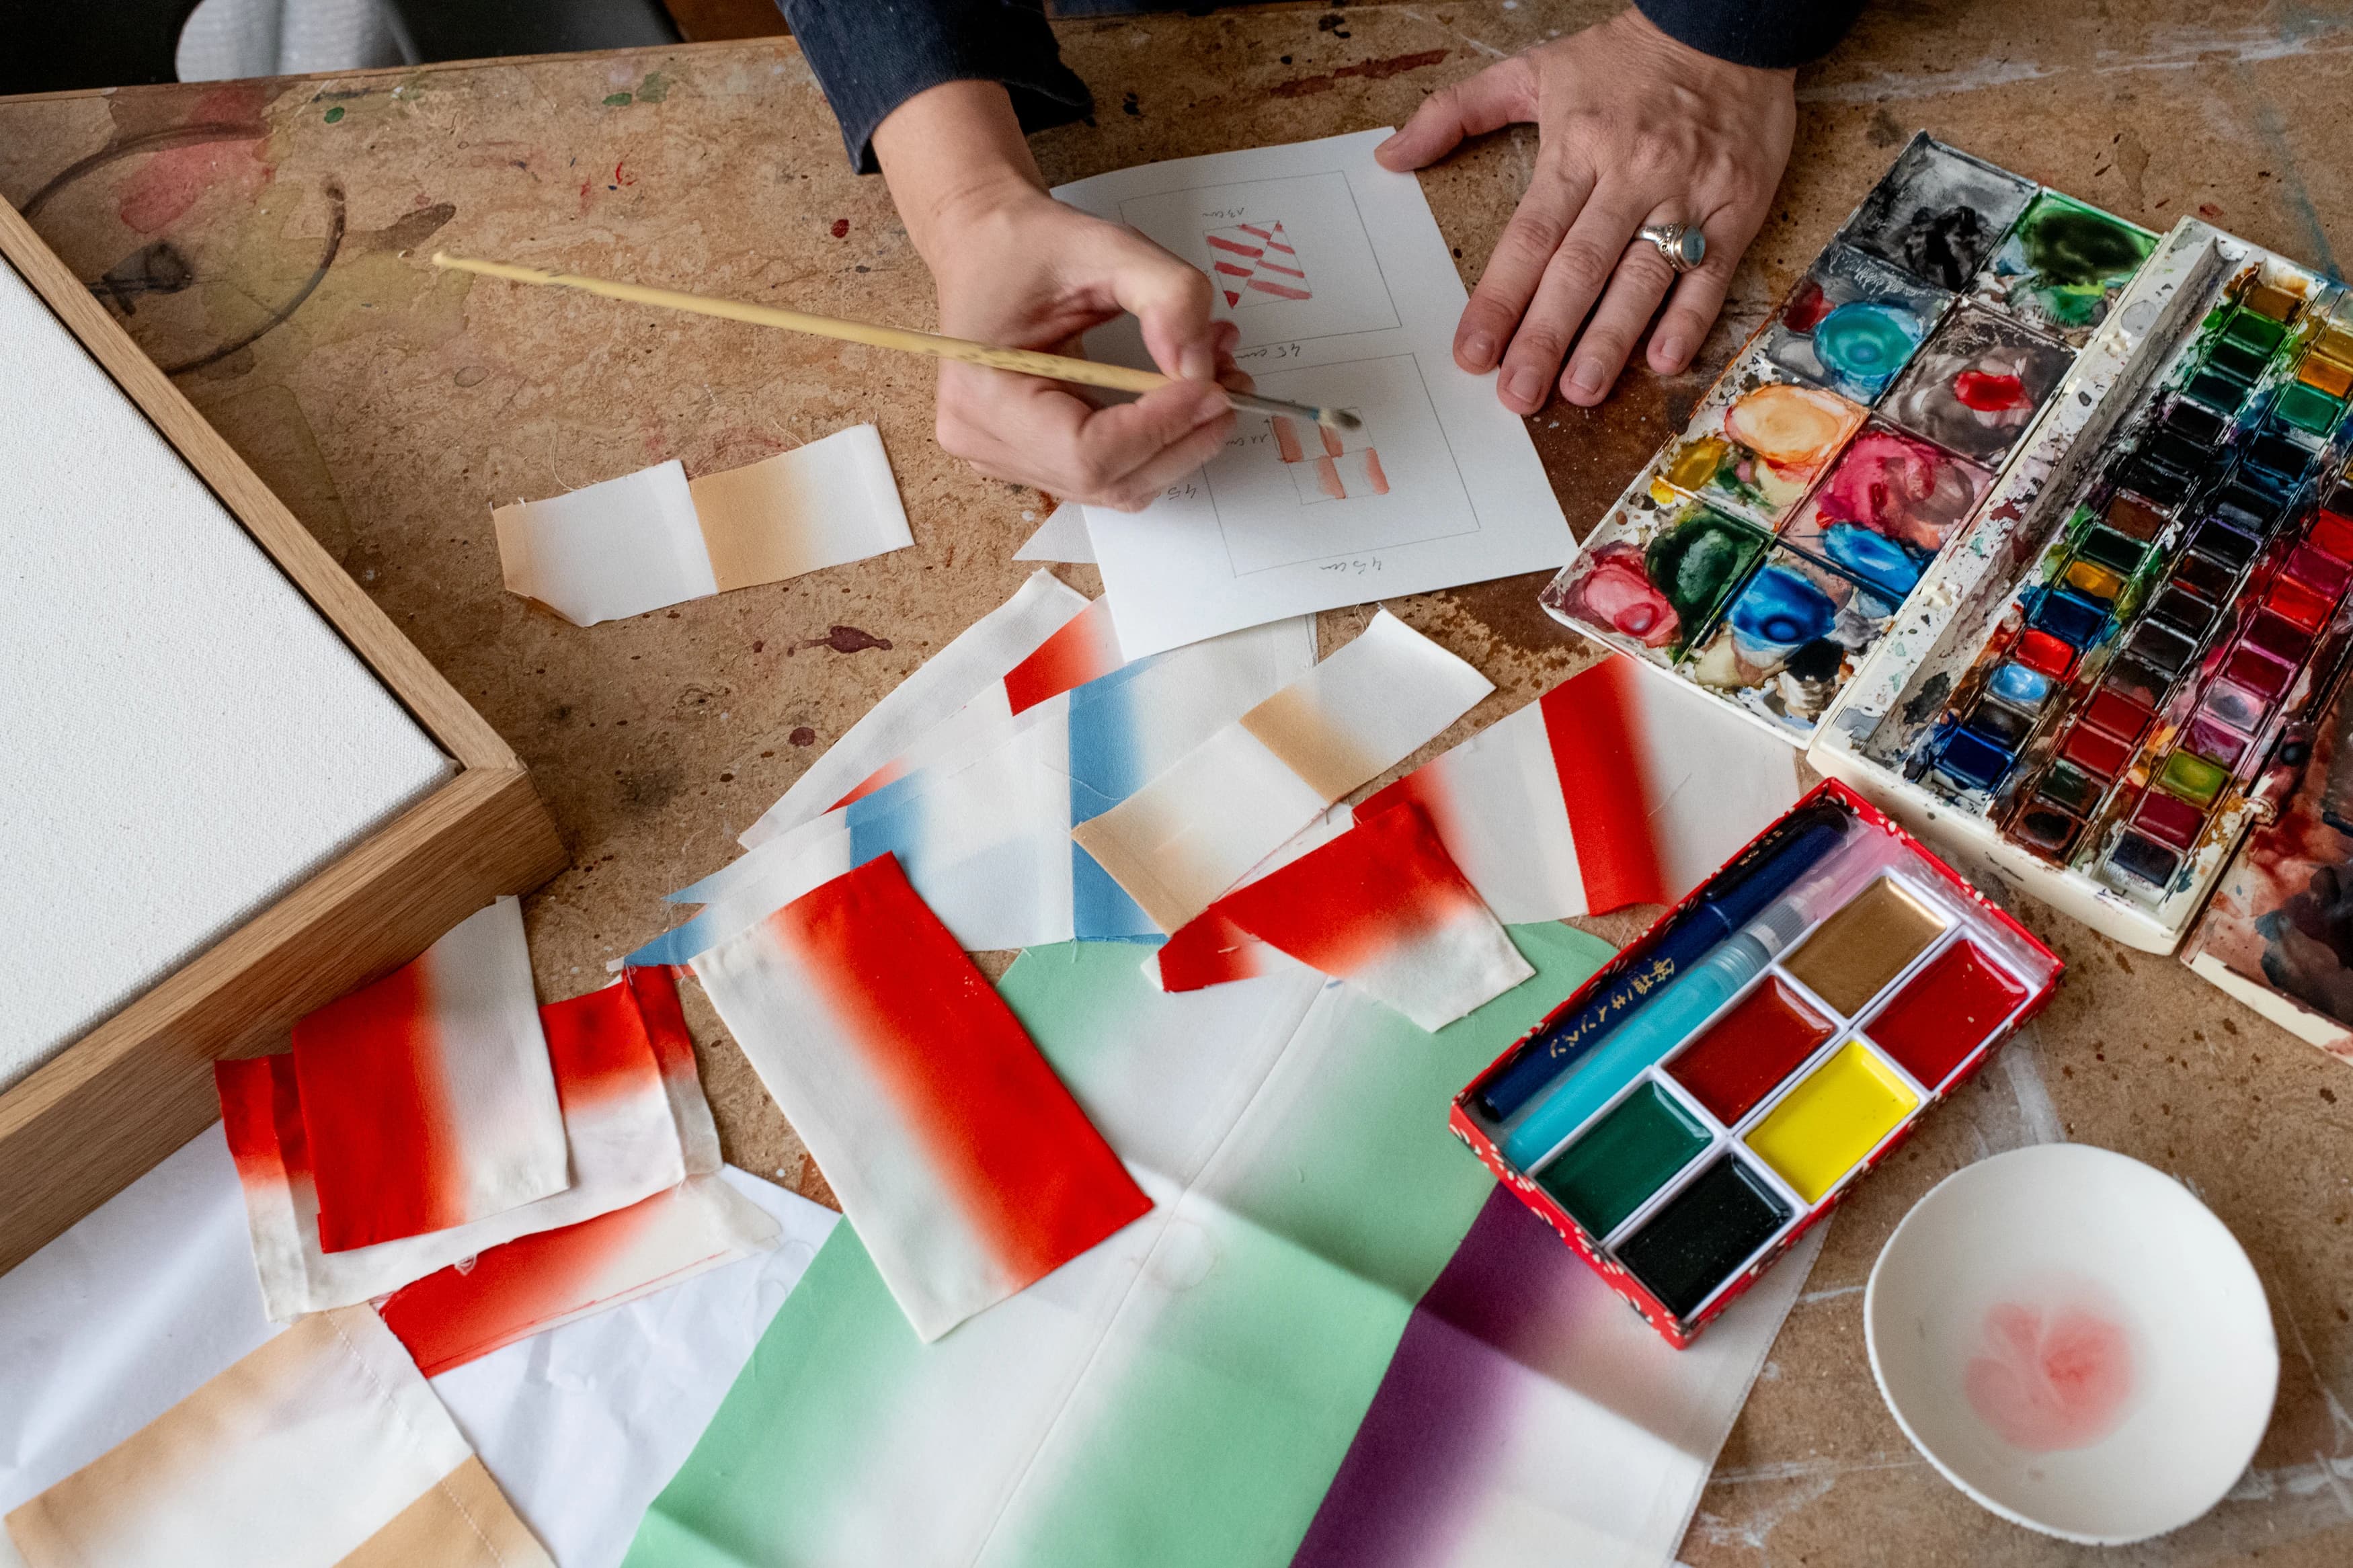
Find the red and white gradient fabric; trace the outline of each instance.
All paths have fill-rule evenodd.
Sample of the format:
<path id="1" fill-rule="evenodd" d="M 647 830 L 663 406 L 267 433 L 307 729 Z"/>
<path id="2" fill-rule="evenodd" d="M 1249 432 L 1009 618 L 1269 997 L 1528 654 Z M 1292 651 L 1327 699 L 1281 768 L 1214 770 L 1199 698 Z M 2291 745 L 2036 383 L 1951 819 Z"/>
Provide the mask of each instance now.
<path id="1" fill-rule="evenodd" d="M 1422 808 L 1409 802 L 1371 816 L 1360 813 L 1349 831 L 1229 894 L 1179 931 L 1155 955 L 1158 977 L 1166 990 L 1189 990 L 1261 973 L 1252 937 L 1355 987 L 1432 1033 L 1518 984 L 1535 973 L 1446 853 Z"/>
<path id="2" fill-rule="evenodd" d="M 641 1201 L 686 1179 L 680 1125 L 631 984 L 617 984 L 540 1010 L 573 1166 L 574 1184 L 560 1193 L 468 1225 L 331 1254 L 321 1248 L 311 1152 L 293 1058 L 285 1054 L 214 1064 L 228 1147 L 238 1169 L 266 1310 L 278 1321 L 368 1300 L 517 1237 L 575 1224 Z"/>
<path id="3" fill-rule="evenodd" d="M 293 1055 L 319 1205 L 319 1245 L 331 1254 L 469 1224 L 562 1191 L 569 1183 L 564 1123 L 536 1005 L 519 901 L 504 897 L 457 925 L 410 964 L 303 1017 L 292 1027 Z"/>
<path id="4" fill-rule="evenodd" d="M 1074 828 L 1072 836 L 1163 931 L 1176 932 L 1312 822 L 1325 808 L 1430 741 L 1493 689 L 1477 670 L 1382 610 L 1357 638 L 1221 730 L 1116 805 Z"/>
<path id="5" fill-rule="evenodd" d="M 701 1084 L 692 1038 L 685 1021 L 677 989 L 675 972 L 670 966 L 631 966 L 624 970 L 622 983 L 628 985 L 657 1063 L 681 1142 L 683 1168 L 690 1178 L 716 1174 L 723 1162 L 716 1123 Z"/>
<path id="6" fill-rule="evenodd" d="M 1425 807 L 1448 853 L 1500 921 L 1512 924 L 1601 913 L 1631 904 L 1674 904 L 1792 805 L 1802 792 L 1795 750 L 1757 726 L 1726 714 L 1715 700 L 1646 671 L 1631 658 L 1614 654 L 1359 804 L 1358 819 L 1409 800 Z"/>
<path id="7" fill-rule="evenodd" d="M 1053 1073 L 1012 1014 L 886 855 L 831 880 L 692 960 L 722 1017 L 826 1175 L 892 1294 L 922 1338 L 934 1341 L 975 1313 L 1021 1289 L 1151 1209 L 1149 1201 Z"/>
<path id="8" fill-rule="evenodd" d="M 714 1174 L 698 1176 L 644 1201 L 575 1225 L 518 1239 L 483 1253 L 470 1265 L 441 1269 L 390 1294 L 377 1309 L 427 1377 L 434 1377 L 518 1341 L 668 1288 L 699 1273 L 775 1248 L 781 1234 L 776 1220 Z"/>
<path id="9" fill-rule="evenodd" d="M 553 1568 L 552 1559 L 519 1518 L 396 1340 L 364 1306 L 310 1316 L 228 1367 L 134 1435 L 6 1516 L 5 1531 L 26 1568 Z"/>
<path id="10" fill-rule="evenodd" d="M 980 619 L 894 687 L 809 766 L 778 801 L 739 837 L 739 842 L 748 849 L 883 785 L 908 770 L 898 759 L 926 734 L 972 703 L 1009 706 L 1003 679 L 1090 606 L 1086 597 L 1040 569 L 1005 604 Z"/>

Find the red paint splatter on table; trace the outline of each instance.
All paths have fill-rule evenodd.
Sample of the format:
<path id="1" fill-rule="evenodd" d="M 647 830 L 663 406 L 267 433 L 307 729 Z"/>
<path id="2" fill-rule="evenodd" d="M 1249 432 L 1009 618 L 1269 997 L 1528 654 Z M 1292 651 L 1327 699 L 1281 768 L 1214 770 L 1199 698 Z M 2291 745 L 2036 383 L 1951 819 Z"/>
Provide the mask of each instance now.
<path id="1" fill-rule="evenodd" d="M 2042 1308 L 2005 1302 L 1989 1309 L 1983 1328 L 1987 1352 L 1970 1360 L 1964 1373 L 1964 1389 L 1972 1408 L 2000 1437 L 2020 1448 L 2040 1453 L 2084 1448 L 2105 1438 L 2118 1426 L 2136 1383 L 2129 1339 L 2124 1326 L 2104 1313 L 2078 1304 Z"/>
<path id="2" fill-rule="evenodd" d="M 118 187 L 118 216 L 126 226 L 139 234 L 153 234 L 181 217 L 208 191 L 221 188 L 232 200 L 247 200 L 272 179 L 274 166 L 265 159 L 268 129 L 261 117 L 266 97 L 257 84 L 235 82 L 198 98 L 186 119 L 189 125 L 253 125 L 252 139 L 205 142 L 166 148 L 134 163 Z"/>
<path id="3" fill-rule="evenodd" d="M 838 239 L 846 237 L 851 226 L 847 218 L 838 218 L 830 225 L 829 231 L 832 237 Z"/>
<path id="4" fill-rule="evenodd" d="M 813 728 L 807 726 L 795 728 L 788 735 L 789 742 L 797 747 L 804 747 L 813 744 L 818 737 Z"/>
<path id="5" fill-rule="evenodd" d="M 831 627 L 826 637 L 806 639 L 797 646 L 802 648 L 826 647 L 839 654 L 852 654 L 871 648 L 890 650 L 892 645 L 890 641 L 852 626 L 837 625 Z"/>

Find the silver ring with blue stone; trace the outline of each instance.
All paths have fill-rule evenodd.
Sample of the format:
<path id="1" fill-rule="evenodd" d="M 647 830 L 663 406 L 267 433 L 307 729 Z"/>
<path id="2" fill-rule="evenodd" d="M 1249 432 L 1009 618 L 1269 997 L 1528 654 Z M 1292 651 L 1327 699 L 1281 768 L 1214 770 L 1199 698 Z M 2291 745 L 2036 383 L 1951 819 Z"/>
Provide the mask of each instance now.
<path id="1" fill-rule="evenodd" d="M 1705 255 L 1706 244 L 1704 234 L 1698 228 L 1680 223 L 1645 225 L 1639 232 L 1639 237 L 1653 246 L 1673 271 L 1679 274 L 1687 272 L 1699 266 Z"/>

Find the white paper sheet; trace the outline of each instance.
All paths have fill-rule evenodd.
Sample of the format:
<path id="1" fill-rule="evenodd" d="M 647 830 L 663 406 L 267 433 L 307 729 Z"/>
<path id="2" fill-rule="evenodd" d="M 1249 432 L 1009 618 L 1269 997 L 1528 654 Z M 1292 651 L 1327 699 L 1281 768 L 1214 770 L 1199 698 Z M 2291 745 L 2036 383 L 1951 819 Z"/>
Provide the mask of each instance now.
<path id="1" fill-rule="evenodd" d="M 217 1123 L 0 1280 L 0 1514 L 13 1509 L 120 1442 L 282 1329 L 266 1317 L 254 1279 L 236 1171 Z M 777 1219 L 786 1237 L 778 1249 L 508 1347 L 432 1381 L 432 1388 L 520 1513 L 563 1568 L 608 1568 L 620 1561 L 646 1505 L 683 1460 L 771 1320 L 839 1216 L 731 1167 L 723 1179 Z"/>
<path id="2" fill-rule="evenodd" d="M 912 545 L 912 535 L 878 430 L 862 424 L 743 468 L 689 480 L 676 459 L 551 499 L 495 508 L 493 521 L 506 589 L 544 604 L 579 626 L 627 617 L 712 594 L 781 580 Z"/>
<path id="3" fill-rule="evenodd" d="M 1062 503 L 1052 511 L 1012 557 L 1016 560 L 1093 564 L 1096 559 L 1087 527 L 1085 510 L 1076 503 Z"/>
<path id="4" fill-rule="evenodd" d="M 1122 646 L 1131 658 L 1271 618 L 1556 566 L 1575 552 L 1571 536 L 1522 421 L 1495 401 L 1493 374 L 1474 377 L 1453 365 L 1451 342 L 1467 296 L 1415 175 L 1381 170 L 1371 153 L 1388 132 L 1374 130 L 1320 141 L 1166 162 L 1092 177 L 1055 190 L 1064 202 L 1135 228 L 1207 271 L 1219 285 L 1217 314 L 1240 327 L 1237 361 L 1267 395 L 1356 411 L 1365 430 L 1326 446 L 1316 429 L 1246 415 L 1228 448 L 1137 515 L 1086 508 L 1091 542 L 1113 600 Z M 1135 320 L 1124 317 L 1086 336 L 1090 357 L 1148 367 Z"/>

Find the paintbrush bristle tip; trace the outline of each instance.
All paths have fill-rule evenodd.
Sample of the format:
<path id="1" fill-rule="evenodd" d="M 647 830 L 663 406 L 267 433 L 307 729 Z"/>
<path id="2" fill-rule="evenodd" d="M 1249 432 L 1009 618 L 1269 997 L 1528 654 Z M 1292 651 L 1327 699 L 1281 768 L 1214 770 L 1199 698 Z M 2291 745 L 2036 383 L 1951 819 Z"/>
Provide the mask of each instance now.
<path id="1" fill-rule="evenodd" d="M 1355 432 L 1363 428 L 1363 422 L 1356 415 L 1345 410 L 1324 409 L 1319 411 L 1319 423 L 1344 432 Z"/>

